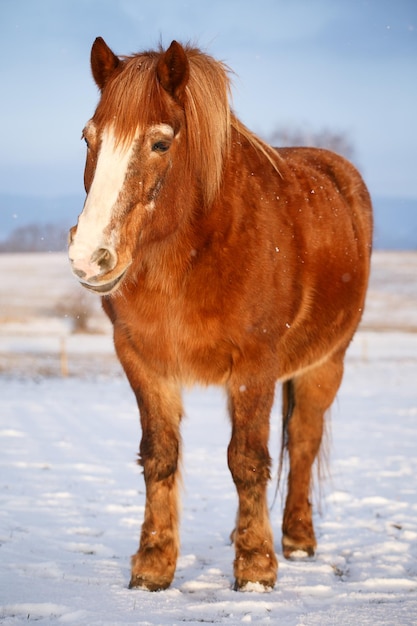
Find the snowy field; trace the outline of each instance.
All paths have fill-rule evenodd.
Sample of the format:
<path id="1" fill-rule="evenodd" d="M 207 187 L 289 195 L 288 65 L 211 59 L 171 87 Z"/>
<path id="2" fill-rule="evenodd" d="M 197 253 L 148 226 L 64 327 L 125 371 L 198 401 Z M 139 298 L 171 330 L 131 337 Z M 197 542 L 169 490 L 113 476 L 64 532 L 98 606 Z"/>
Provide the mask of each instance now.
<path id="1" fill-rule="evenodd" d="M 144 505 L 144 486 L 140 468 L 135 463 L 140 431 L 134 398 L 113 355 L 109 326 L 96 305 L 89 315 L 89 334 L 72 334 L 74 299 L 82 310 L 84 294 L 69 273 L 65 255 L 0 255 L 0 488 L 0 624 L 14 625 L 35 621 L 40 624 L 124 625 L 233 624 L 277 624 L 286 626 L 417 625 L 417 253 L 375 253 L 366 315 L 347 356 L 345 378 L 329 422 L 329 472 L 315 493 L 318 551 L 314 561 L 284 561 L 280 545 L 282 504 L 280 496 L 271 512 L 279 562 L 279 581 L 271 593 L 233 592 L 233 550 L 229 542 L 236 509 L 236 495 L 225 459 L 230 432 L 223 395 L 219 388 L 195 389 L 185 394 L 183 482 L 182 549 L 174 582 L 169 590 L 156 593 L 128 589 L 130 556 L 136 549 Z M 271 451 L 276 476 L 280 426 L 279 391 L 272 417 Z M 275 487 L 274 479 L 269 490 L 271 504 Z M 91 294 L 85 306 L 98 303 Z"/>

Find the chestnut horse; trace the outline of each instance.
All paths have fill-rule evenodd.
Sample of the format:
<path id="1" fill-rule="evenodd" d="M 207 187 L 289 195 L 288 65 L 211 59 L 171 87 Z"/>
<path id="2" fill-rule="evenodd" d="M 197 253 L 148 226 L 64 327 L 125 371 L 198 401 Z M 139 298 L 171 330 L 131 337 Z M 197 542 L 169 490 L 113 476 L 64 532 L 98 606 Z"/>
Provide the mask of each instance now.
<path id="1" fill-rule="evenodd" d="M 326 150 L 309 148 L 273 149 L 248 130 L 230 110 L 227 67 L 197 49 L 174 42 L 167 48 L 118 58 L 100 37 L 96 39 L 91 50 L 92 74 L 101 92 L 97 109 L 82 131 L 88 149 L 84 179 L 87 197 L 76 227 L 71 228 L 69 254 L 72 270 L 84 287 L 103 296 L 103 307 L 113 325 L 115 349 L 138 402 L 142 430 L 140 457 L 146 485 L 146 505 L 138 552 L 133 556 L 130 586 L 156 590 L 167 588 L 173 580 L 179 548 L 178 491 L 182 384 L 222 384 L 227 391 L 232 433 L 228 449 L 228 463 L 238 494 L 238 513 L 233 537 L 235 589 L 243 589 L 253 582 L 271 589 L 277 578 L 277 563 L 266 495 L 271 463 L 268 447 L 270 413 L 277 381 L 283 383 L 284 435 L 290 464 L 282 533 L 283 556 L 313 555 L 316 547 L 310 498 L 312 466 L 321 445 L 324 415 L 334 399 L 342 378 L 344 354 L 360 321 L 367 287 L 372 235 L 371 201 L 360 175 L 347 160 Z"/>

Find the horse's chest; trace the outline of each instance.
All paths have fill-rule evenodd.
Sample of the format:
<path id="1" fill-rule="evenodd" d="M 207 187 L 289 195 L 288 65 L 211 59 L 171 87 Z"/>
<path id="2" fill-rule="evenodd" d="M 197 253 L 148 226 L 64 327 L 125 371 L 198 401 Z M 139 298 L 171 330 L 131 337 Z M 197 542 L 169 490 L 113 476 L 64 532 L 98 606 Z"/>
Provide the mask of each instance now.
<path id="1" fill-rule="evenodd" d="M 174 376 L 186 382 L 219 383 L 223 382 L 230 372 L 232 357 L 230 349 L 223 337 L 220 315 L 205 313 L 199 304 L 178 299 L 171 300 L 167 298 L 162 301 L 148 302 L 130 312 L 121 327 L 125 335 L 129 337 L 129 343 L 137 358 L 163 376 Z"/>

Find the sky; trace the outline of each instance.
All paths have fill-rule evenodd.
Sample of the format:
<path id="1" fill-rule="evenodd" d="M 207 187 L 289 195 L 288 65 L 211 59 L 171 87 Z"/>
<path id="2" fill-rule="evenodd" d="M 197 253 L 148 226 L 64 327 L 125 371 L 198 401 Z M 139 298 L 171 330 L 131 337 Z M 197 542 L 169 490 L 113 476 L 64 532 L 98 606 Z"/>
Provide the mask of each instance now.
<path id="1" fill-rule="evenodd" d="M 245 124 L 266 139 L 278 129 L 302 130 L 306 132 L 330 131 L 344 134 L 354 146 L 354 157 L 373 195 L 417 198 L 417 0 L 42 0 L 0 0 L 0 76 L 2 96 L 0 102 L 0 193 L 47 196 L 83 193 L 84 144 L 80 141 L 81 129 L 93 113 L 98 100 L 98 91 L 92 80 L 89 64 L 90 48 L 96 36 L 102 36 L 116 54 L 125 54 L 169 44 L 173 38 L 183 42 L 191 41 L 233 69 L 233 108 Z"/>

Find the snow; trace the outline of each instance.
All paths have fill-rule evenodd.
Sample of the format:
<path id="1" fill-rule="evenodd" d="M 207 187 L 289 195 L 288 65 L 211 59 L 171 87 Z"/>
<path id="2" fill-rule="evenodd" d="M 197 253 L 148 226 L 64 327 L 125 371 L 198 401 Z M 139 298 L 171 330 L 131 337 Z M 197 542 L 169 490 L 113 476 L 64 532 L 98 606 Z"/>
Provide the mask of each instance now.
<path id="1" fill-rule="evenodd" d="M 279 563 L 279 579 L 274 591 L 266 592 L 254 584 L 245 592 L 233 592 L 233 550 L 229 539 L 236 511 L 236 496 L 225 458 L 230 432 L 224 395 L 220 388 L 195 388 L 185 393 L 181 553 L 174 582 L 169 590 L 155 593 L 128 589 L 130 555 L 136 550 L 144 505 L 144 485 L 141 470 L 135 462 L 141 432 L 134 398 L 113 355 L 109 329 L 97 309 L 91 321 L 95 334 L 71 335 L 68 320 L 57 316 L 54 303 L 77 284 L 72 284 L 63 255 L 0 255 L 0 270 L 4 278 L 0 287 L 0 490 L 0 624 L 27 623 L 110 625 L 119 624 L 164 625 L 212 623 L 235 624 L 281 624 L 290 626 L 407 625 L 417 624 L 417 303 L 417 254 L 382 253 L 375 255 L 367 312 L 346 359 L 345 377 L 328 424 L 328 476 L 315 488 L 315 523 L 319 549 L 314 559 L 284 560 L 280 544 L 282 502 L 279 496 L 271 514 Z M 279 393 L 273 410 L 270 448 L 274 461 L 274 477 L 270 486 L 270 503 L 275 492 L 280 426 Z M 63 352 L 66 358 L 69 376 L 61 376 Z"/>

